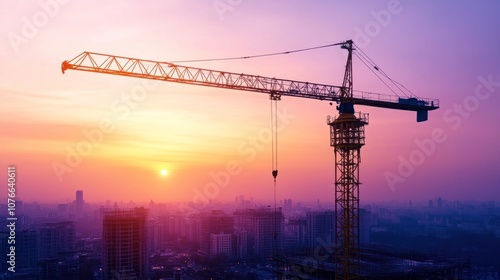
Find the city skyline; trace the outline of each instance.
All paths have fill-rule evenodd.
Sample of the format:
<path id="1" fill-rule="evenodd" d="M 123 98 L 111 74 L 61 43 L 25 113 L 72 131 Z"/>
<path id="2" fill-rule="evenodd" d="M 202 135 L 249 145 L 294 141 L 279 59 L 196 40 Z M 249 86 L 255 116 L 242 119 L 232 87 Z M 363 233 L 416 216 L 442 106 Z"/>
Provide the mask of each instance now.
<path id="1" fill-rule="evenodd" d="M 67 206 L 30 203 L 18 205 L 18 229 L 16 235 L 16 261 L 14 278 L 38 277 L 44 279 L 103 279 L 139 275 L 139 279 L 160 279 L 174 275 L 195 279 L 210 277 L 223 279 L 272 279 L 277 269 L 286 275 L 311 275 L 318 279 L 331 278 L 334 212 L 325 208 L 306 206 L 288 199 L 283 208 L 275 212 L 267 206 L 249 205 L 242 199 L 232 203 L 205 208 L 196 213 L 185 212 L 177 205 L 151 204 L 146 208 L 131 204 L 125 205 L 111 204 L 107 206 L 87 204 L 79 211 L 76 200 Z M 361 250 L 365 250 L 362 273 L 369 276 L 397 275 L 404 276 L 426 273 L 436 274 L 436 268 L 443 273 L 454 273 L 456 279 L 473 279 L 481 276 L 498 277 L 499 262 L 494 252 L 498 251 L 500 231 L 499 202 L 472 203 L 461 201 L 451 201 L 439 197 L 424 205 L 390 203 L 386 204 L 368 204 L 361 208 L 360 228 Z M 9 231 L 3 230 L 0 234 L 3 251 L 8 250 Z M 2 254 L 3 268 L 10 267 L 9 254 Z M 266 257 L 276 250 L 278 264 Z M 286 252 L 285 259 L 278 256 Z M 3 225 L 8 224 L 4 216 Z M 388 262 L 394 264 L 388 269 Z"/>
<path id="2" fill-rule="evenodd" d="M 370 113 L 370 123 L 366 129 L 366 144 L 361 150 L 361 203 L 373 201 L 424 201 L 438 196 L 452 200 L 500 200 L 498 162 L 500 151 L 495 121 L 500 115 L 496 107 L 500 88 L 499 55 L 500 39 L 495 35 L 500 5 L 495 2 L 451 4 L 402 1 L 375 1 L 360 7 L 351 3 L 318 2 L 313 5 L 298 1 L 285 4 L 254 1 L 171 2 L 129 3 L 119 6 L 100 2 L 95 10 L 92 5 L 56 0 L 37 3 L 0 3 L 2 9 L 11 11 L 2 18 L 0 52 L 4 57 L 1 73 L 0 95 L 3 101 L 0 107 L 0 167 L 15 165 L 17 170 L 17 193 L 19 200 L 49 202 L 73 201 L 75 190 L 84 190 L 86 202 L 121 201 L 189 202 L 230 201 L 240 194 L 263 202 L 273 200 L 270 139 L 266 138 L 270 120 L 269 101 L 267 95 L 168 83 L 156 83 L 129 78 L 73 72 L 62 75 L 59 65 L 86 50 L 147 59 L 171 61 L 244 56 L 293 50 L 352 40 L 390 76 L 420 97 L 439 98 L 441 109 L 430 112 L 428 122 L 416 124 L 414 113 L 355 106 L 357 110 Z M 333 201 L 334 153 L 329 144 L 329 130 L 325 116 L 338 114 L 334 107 L 325 102 L 288 98 L 279 101 L 279 175 L 277 179 L 277 199 Z M 342 82 L 346 52 L 337 47 L 296 54 L 247 60 L 188 63 L 189 66 L 336 85 Z M 354 63 L 354 89 L 385 93 L 391 93 L 355 58 Z M 7 182 L 6 172 L 0 172 L 0 180 Z M 145 98 L 132 99 L 140 91 Z"/>

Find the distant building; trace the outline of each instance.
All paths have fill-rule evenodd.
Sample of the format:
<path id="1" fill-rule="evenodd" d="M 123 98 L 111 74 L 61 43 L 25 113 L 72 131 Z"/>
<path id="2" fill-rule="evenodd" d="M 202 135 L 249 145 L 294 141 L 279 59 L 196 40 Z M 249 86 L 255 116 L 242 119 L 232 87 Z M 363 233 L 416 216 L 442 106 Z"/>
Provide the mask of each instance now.
<path id="1" fill-rule="evenodd" d="M 0 231 L 0 248 L 1 252 L 7 252 L 5 253 L 0 254 L 0 267 L 1 271 L 7 271 L 8 264 L 7 262 L 9 258 L 10 257 L 6 255 L 11 252 L 10 251 L 10 244 L 9 246 L 8 241 L 9 235 L 10 237 L 9 231 L 5 230 L 6 231 Z M 4 226 L 4 225 L 2 226 L 6 228 L 7 229 L 9 229 Z"/>
<path id="2" fill-rule="evenodd" d="M 117 210 L 104 213 L 103 224 L 103 279 L 147 279 L 147 210 L 143 208 L 135 208 L 131 210 Z"/>
<path id="3" fill-rule="evenodd" d="M 231 257 L 233 256 L 232 251 L 233 246 L 232 245 L 232 234 L 228 234 L 221 233 L 217 234 L 210 234 L 210 255 L 213 256 L 224 256 Z"/>
<path id="4" fill-rule="evenodd" d="M 318 246 L 318 244 L 323 244 L 326 242 L 334 242 L 335 236 L 335 212 L 331 211 L 325 211 L 321 212 L 308 212 L 306 215 L 306 226 L 307 230 L 306 241 L 307 246 L 312 247 Z"/>
<path id="5" fill-rule="evenodd" d="M 36 230 L 26 229 L 21 229 L 16 233 L 16 237 L 18 245 L 16 248 L 16 265 L 19 270 L 24 269 L 30 269 L 35 270 L 37 269 L 38 255 L 38 238 Z"/>
<path id="6" fill-rule="evenodd" d="M 243 228 L 236 228 L 235 231 L 235 241 L 233 245 L 235 252 L 234 256 L 237 258 L 244 258 L 247 256 L 248 252 L 248 231 Z"/>
<path id="7" fill-rule="evenodd" d="M 63 222 L 51 223 L 46 223 L 39 227 L 39 248 L 40 258 L 64 258 L 64 255 L 71 254 L 75 247 L 75 224 L 71 221 L 67 221 Z"/>
<path id="8" fill-rule="evenodd" d="M 65 204 L 58 204 L 57 209 L 57 213 L 58 211 L 59 216 L 66 216 L 68 211 L 68 204 L 64 203 Z"/>
<path id="9" fill-rule="evenodd" d="M 15 266 L 16 274 L 21 275 L 25 275 L 32 271 L 36 277 L 38 270 L 38 246 L 37 248 L 38 240 L 38 235 L 35 230 L 27 229 L 17 229 L 15 239 L 16 243 L 9 244 L 9 240 L 10 232 L 6 231 L 0 232 L 0 249 L 2 253 L 0 256 L 0 269 L 5 272 L 7 272 L 7 268 L 11 266 L 9 265 L 11 251 L 9 246 L 15 245 Z M 34 279 L 33 277 L 28 279 Z"/>
<path id="10" fill-rule="evenodd" d="M 300 248 L 306 246 L 307 226 L 307 221 L 305 217 L 291 217 L 285 225 L 285 248 Z"/>
<path id="11" fill-rule="evenodd" d="M 248 253 L 255 256 L 267 257 L 273 255 L 273 249 L 277 251 L 282 249 L 283 242 L 284 238 L 283 234 L 284 230 L 284 219 L 281 210 L 274 212 L 276 211 L 266 208 L 261 209 L 254 209 L 238 210 L 234 212 L 236 226 L 245 229 L 248 233 Z"/>
<path id="12" fill-rule="evenodd" d="M 152 219 L 148 221 L 148 231 L 147 229 L 148 237 L 148 252 L 152 253 L 162 249 L 164 244 L 163 225 L 156 220 Z"/>
<path id="13" fill-rule="evenodd" d="M 210 255 L 213 250 L 210 248 L 212 247 L 211 236 L 213 234 L 233 234 L 234 218 L 230 216 L 225 214 L 221 211 L 213 211 L 209 213 L 202 213 L 199 218 L 200 218 L 200 248 L 201 252 Z"/>
<path id="14" fill-rule="evenodd" d="M 77 190 L 76 193 L 76 197 L 74 203 L 75 207 L 75 211 L 78 213 L 80 213 L 84 210 L 84 206 L 85 202 L 83 199 L 83 191 L 81 190 Z"/>
<path id="15" fill-rule="evenodd" d="M 191 244 L 195 244 L 199 245 L 201 241 L 201 221 L 198 217 L 192 216 L 187 218 L 186 219 L 186 224 L 187 240 L 191 242 Z"/>
<path id="16" fill-rule="evenodd" d="M 178 238 L 179 237 L 185 237 L 186 235 L 186 228 L 184 216 L 180 214 L 173 214 L 169 216 L 168 221 L 168 226 L 169 236 L 172 237 Z"/>

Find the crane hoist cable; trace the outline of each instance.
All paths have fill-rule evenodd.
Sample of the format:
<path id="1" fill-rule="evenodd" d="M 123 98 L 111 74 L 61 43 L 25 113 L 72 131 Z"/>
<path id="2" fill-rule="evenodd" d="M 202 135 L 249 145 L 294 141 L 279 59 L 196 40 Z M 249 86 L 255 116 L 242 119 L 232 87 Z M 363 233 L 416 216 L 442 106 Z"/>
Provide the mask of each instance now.
<path id="1" fill-rule="evenodd" d="M 271 123 L 272 157 L 272 172 L 274 188 L 274 203 L 275 217 L 277 212 L 276 197 L 276 180 L 278 173 L 278 125 L 277 108 L 277 104 L 281 96 L 278 94 L 271 93 L 270 97 L 271 103 Z M 276 238 L 276 225 L 275 227 L 275 240 Z"/>
<path id="2" fill-rule="evenodd" d="M 276 178 L 278 174 L 278 146 L 277 142 L 278 140 L 277 107 L 277 103 L 280 99 L 281 95 L 271 93 L 270 97 L 271 103 L 271 127 L 272 149 L 272 175 L 274 179 L 274 182 L 276 182 Z"/>
<path id="3" fill-rule="evenodd" d="M 274 224 L 273 237 L 273 244 L 272 248 L 273 254 L 273 260 L 277 253 L 277 239 L 278 233 L 277 228 L 278 224 L 277 222 L 278 218 L 277 207 L 277 198 L 276 194 L 277 184 L 276 180 L 278 173 L 278 127 L 277 104 L 281 98 L 281 94 L 272 93 L 270 94 L 271 124 L 271 131 L 272 161 L 271 159 L 272 165 L 273 187 L 274 201 L 274 215 L 273 220 Z M 277 266 L 277 260 L 276 263 Z"/>

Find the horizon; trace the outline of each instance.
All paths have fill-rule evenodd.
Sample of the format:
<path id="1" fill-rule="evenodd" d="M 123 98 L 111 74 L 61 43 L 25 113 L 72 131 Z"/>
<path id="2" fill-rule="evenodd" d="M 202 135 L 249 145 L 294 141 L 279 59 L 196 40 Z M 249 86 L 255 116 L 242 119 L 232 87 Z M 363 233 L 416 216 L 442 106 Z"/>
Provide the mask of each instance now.
<path id="1" fill-rule="evenodd" d="M 360 206 L 364 207 L 368 205 L 392 205 L 399 206 L 406 205 L 408 206 L 411 201 L 412 206 L 408 207 L 428 206 L 429 201 L 436 201 L 440 198 L 447 203 L 477 204 L 490 203 L 500 204 L 500 200 L 488 200 L 466 199 L 450 199 L 446 197 L 440 197 L 436 196 L 421 200 L 415 200 L 411 199 L 407 200 L 365 200 L 360 202 Z M 98 201 L 85 199 L 85 191 L 84 194 L 84 203 L 90 205 L 115 204 L 113 203 L 124 204 L 133 204 L 143 207 L 152 203 L 156 205 L 167 204 L 171 206 L 191 204 L 194 202 L 192 201 L 178 201 L 156 200 L 154 199 L 138 201 L 140 200 L 115 200 L 109 199 Z M 318 201 L 322 208 L 336 207 L 333 200 L 323 200 L 319 198 L 308 200 L 297 200 L 286 197 L 277 200 L 277 206 L 281 208 L 284 204 L 284 200 L 291 200 L 294 207 L 298 204 L 302 207 L 318 206 Z M 75 202 L 75 198 L 68 199 L 55 201 L 23 200 L 18 198 L 17 202 L 32 204 L 48 205 L 71 204 Z M 221 204 L 226 205 L 236 204 L 241 204 L 239 195 L 231 200 L 221 200 L 215 199 L 208 203 L 200 202 L 194 204 L 202 205 L 204 207 Z M 255 199 L 252 197 L 243 195 L 244 200 L 255 204 L 251 207 L 271 206 L 275 202 L 271 199 Z"/>

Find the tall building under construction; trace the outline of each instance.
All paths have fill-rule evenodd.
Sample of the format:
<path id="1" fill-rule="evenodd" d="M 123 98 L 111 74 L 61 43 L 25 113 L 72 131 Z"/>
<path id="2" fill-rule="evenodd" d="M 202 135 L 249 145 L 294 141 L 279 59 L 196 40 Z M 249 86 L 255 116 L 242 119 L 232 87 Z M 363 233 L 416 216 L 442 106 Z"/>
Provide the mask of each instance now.
<path id="1" fill-rule="evenodd" d="M 103 279 L 147 279 L 147 210 L 143 208 L 137 208 L 129 210 L 117 210 L 104 213 L 103 222 Z"/>

